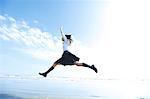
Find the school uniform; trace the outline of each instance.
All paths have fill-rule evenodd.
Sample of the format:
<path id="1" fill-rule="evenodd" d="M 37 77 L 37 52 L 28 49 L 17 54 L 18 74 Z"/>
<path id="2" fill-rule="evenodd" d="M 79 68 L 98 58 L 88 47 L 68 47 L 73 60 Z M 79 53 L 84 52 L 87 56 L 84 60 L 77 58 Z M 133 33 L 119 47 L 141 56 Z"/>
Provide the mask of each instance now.
<path id="1" fill-rule="evenodd" d="M 70 52 L 69 49 L 70 44 L 67 38 L 68 37 L 69 38 L 72 36 L 70 35 L 65 35 L 62 31 L 61 34 L 63 38 L 64 42 L 63 43 L 63 52 L 62 57 L 58 59 L 58 60 L 54 63 L 59 64 L 66 66 L 64 65 L 74 65 L 74 64 L 77 60 L 78 62 L 80 58 Z"/>
<path id="2" fill-rule="evenodd" d="M 68 39 L 71 39 L 71 35 L 65 35 L 62 31 L 61 29 L 61 34 L 64 42 L 63 43 L 63 53 L 61 57 L 62 58 L 60 58 L 56 61 L 53 63 L 57 65 L 58 64 L 65 65 L 63 66 L 67 65 L 72 66 L 70 65 L 75 65 L 75 62 L 80 60 L 80 58 L 70 52 L 69 49 L 70 43 Z M 45 77 L 46 77 L 49 72 L 53 70 L 55 66 L 51 66 L 47 71 L 43 73 L 38 73 L 41 75 Z M 84 67 L 87 67 L 91 69 L 93 69 L 97 74 L 97 70 L 94 65 L 91 66 L 85 63 L 82 63 L 83 68 Z"/>

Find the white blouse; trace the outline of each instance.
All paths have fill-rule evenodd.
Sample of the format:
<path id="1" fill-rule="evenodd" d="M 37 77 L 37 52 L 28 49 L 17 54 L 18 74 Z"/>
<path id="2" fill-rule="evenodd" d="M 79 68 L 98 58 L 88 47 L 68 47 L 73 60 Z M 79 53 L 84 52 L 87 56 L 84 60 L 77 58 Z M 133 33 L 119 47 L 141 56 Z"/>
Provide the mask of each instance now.
<path id="1" fill-rule="evenodd" d="M 70 49 L 69 45 L 70 47 L 70 44 L 67 38 L 61 29 L 61 33 L 63 40 L 64 38 L 63 47 L 63 51 L 69 51 Z"/>

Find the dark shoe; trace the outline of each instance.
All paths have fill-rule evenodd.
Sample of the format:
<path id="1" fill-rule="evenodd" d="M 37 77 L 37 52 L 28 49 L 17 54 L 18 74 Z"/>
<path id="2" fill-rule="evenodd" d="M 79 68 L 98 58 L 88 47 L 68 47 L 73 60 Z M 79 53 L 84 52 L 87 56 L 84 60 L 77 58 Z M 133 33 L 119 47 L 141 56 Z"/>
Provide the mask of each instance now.
<path id="1" fill-rule="evenodd" d="M 98 72 L 96 67 L 93 65 L 91 66 L 93 70 L 97 73 Z"/>
<path id="2" fill-rule="evenodd" d="M 45 77 L 48 75 L 45 73 L 39 73 L 39 75 L 41 75 Z"/>

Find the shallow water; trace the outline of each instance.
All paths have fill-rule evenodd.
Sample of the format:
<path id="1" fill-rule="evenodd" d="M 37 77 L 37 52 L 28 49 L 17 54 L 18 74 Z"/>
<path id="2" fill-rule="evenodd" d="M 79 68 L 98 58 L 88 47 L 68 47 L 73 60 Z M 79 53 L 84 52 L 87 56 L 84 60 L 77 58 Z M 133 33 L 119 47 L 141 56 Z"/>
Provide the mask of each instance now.
<path id="1" fill-rule="evenodd" d="M 78 78 L 58 77 L 52 78 L 46 77 L 48 78 L 38 77 L 29 77 L 31 78 L 25 77 L 18 77 L 15 76 L 11 77 L 0 77 L 0 99 L 21 99 L 25 98 L 26 99 L 80 99 L 78 98 L 87 99 L 150 99 L 150 80 L 127 80 L 109 79 L 100 79 Z"/>

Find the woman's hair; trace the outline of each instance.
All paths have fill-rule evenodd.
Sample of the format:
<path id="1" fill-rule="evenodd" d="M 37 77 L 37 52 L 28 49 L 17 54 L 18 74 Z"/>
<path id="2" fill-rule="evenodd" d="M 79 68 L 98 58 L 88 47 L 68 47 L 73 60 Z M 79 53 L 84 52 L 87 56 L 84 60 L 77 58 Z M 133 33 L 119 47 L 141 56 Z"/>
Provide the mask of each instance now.
<path id="1" fill-rule="evenodd" d="M 73 40 L 71 39 L 71 35 L 65 35 L 66 37 L 70 42 L 71 44 Z M 63 37 L 62 40 L 63 41 L 64 41 Z"/>
<path id="2" fill-rule="evenodd" d="M 67 39 L 71 39 L 71 35 L 65 35 Z"/>

